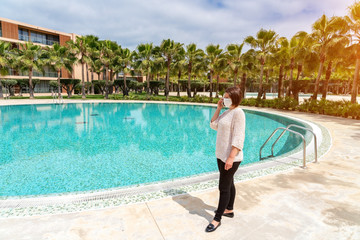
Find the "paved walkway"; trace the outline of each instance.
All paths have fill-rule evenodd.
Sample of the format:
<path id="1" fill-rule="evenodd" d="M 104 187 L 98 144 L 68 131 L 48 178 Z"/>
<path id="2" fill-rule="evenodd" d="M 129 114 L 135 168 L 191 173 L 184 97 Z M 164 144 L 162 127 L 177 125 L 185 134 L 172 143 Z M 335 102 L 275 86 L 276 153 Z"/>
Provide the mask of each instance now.
<path id="1" fill-rule="evenodd" d="M 319 115 L 279 111 L 266 108 L 268 112 L 283 113 L 319 123 L 328 128 L 333 139 L 333 145 L 328 153 L 320 159 L 320 164 L 308 164 L 308 169 L 295 168 L 287 172 L 270 175 L 242 182 L 236 184 L 237 194 L 235 205 L 235 219 L 223 218 L 222 225 L 218 230 L 212 233 L 205 233 L 204 229 L 213 216 L 213 211 L 216 207 L 219 192 L 215 189 L 193 193 L 142 203 L 112 208 L 57 215 L 0 219 L 0 239 L 34 239 L 38 240 L 45 239 L 67 240 L 78 239 L 90 240 L 94 239 L 187 239 L 252 239 L 327 239 L 360 239 L 360 121 Z"/>

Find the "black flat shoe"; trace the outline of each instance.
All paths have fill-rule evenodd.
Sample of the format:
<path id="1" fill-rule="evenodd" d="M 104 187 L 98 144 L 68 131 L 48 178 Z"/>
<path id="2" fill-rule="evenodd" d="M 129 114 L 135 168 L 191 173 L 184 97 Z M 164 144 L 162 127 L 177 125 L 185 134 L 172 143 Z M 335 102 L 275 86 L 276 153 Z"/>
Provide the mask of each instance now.
<path id="1" fill-rule="evenodd" d="M 233 218 L 234 216 L 234 212 L 230 212 L 232 213 L 225 213 L 221 216 L 230 217 L 228 218 Z M 215 210 L 214 212 L 216 215 L 217 211 L 217 210 Z"/>
<path id="2" fill-rule="evenodd" d="M 205 231 L 208 232 L 212 232 L 216 230 L 221 224 L 221 222 L 219 222 L 219 224 L 217 226 L 216 228 L 211 222 L 206 228 Z"/>

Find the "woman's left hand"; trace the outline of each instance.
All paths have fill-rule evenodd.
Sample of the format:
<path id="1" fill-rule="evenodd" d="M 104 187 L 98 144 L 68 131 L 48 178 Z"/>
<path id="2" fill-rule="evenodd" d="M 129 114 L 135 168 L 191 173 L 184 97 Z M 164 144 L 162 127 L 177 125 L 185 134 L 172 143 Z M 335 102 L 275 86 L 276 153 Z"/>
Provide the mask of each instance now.
<path id="1" fill-rule="evenodd" d="M 225 170 L 228 170 L 232 168 L 234 159 L 233 157 L 229 157 L 226 161 L 225 164 L 225 168 L 224 166 Z"/>

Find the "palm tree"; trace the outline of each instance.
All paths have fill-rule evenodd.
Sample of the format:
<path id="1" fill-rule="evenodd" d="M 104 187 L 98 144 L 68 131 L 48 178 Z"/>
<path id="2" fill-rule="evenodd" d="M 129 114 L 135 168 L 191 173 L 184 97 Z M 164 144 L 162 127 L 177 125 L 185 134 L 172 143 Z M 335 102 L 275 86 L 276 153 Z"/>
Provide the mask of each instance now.
<path id="1" fill-rule="evenodd" d="M 90 57 L 89 66 L 90 67 L 89 69 L 91 73 L 91 94 L 94 94 L 95 89 L 94 88 L 94 73 L 97 73 L 98 77 L 98 80 L 100 80 L 100 75 L 102 71 L 102 67 L 103 67 L 99 58 L 100 52 L 99 50 L 95 48 L 91 48 L 89 52 L 89 59 Z"/>
<path id="2" fill-rule="evenodd" d="M 152 78 L 156 78 L 157 81 L 159 81 L 161 76 L 166 76 L 166 72 L 167 72 L 164 58 L 158 56 L 154 58 L 153 63 L 151 68 L 151 72 Z M 155 55 L 158 55 L 158 53 L 157 51 L 159 47 L 154 47 Z"/>
<path id="3" fill-rule="evenodd" d="M 89 49 L 87 41 L 86 36 L 77 36 L 75 42 L 71 41 L 68 42 L 69 46 L 72 51 L 77 57 L 82 66 L 82 77 L 81 81 L 82 87 L 82 98 L 86 98 L 85 91 L 85 64 L 90 61 L 88 55 Z"/>
<path id="4" fill-rule="evenodd" d="M 216 75 L 216 96 L 214 97 L 218 98 L 219 96 L 219 85 L 220 77 L 223 77 L 228 79 L 230 75 L 229 69 L 227 63 L 227 61 L 225 53 L 222 53 L 219 57 L 218 61 L 216 62 L 214 70 L 214 74 Z"/>
<path id="5" fill-rule="evenodd" d="M 349 11 L 348 16 L 345 17 L 345 21 L 346 20 L 351 31 L 352 43 L 352 48 L 353 48 L 356 55 L 355 71 L 353 81 L 351 95 L 351 102 L 356 104 L 356 100 L 358 92 L 359 77 L 360 61 L 360 2 L 356 1 L 353 5 L 349 7 Z"/>
<path id="6" fill-rule="evenodd" d="M 168 40 L 163 40 L 160 46 L 156 50 L 163 59 L 164 59 L 167 69 L 166 77 L 165 82 L 165 91 L 166 101 L 168 101 L 169 91 L 169 87 L 170 69 L 171 63 L 172 63 L 176 54 L 183 49 L 183 44 L 172 41 L 174 40 L 166 39 Z"/>
<path id="7" fill-rule="evenodd" d="M 99 61 L 100 50 L 99 48 L 100 46 L 98 37 L 93 35 L 88 35 L 86 36 L 86 40 L 88 47 L 87 51 L 88 61 L 87 65 L 90 68 L 86 70 L 90 70 L 91 74 L 91 94 L 94 94 L 94 82 L 93 84 L 94 78 L 94 72 L 96 72 L 98 64 L 95 62 Z"/>
<path id="8" fill-rule="evenodd" d="M 344 60 L 343 56 L 345 47 L 349 44 L 349 42 L 347 38 L 342 38 L 342 41 L 339 41 L 335 44 L 330 47 L 328 52 L 327 59 L 328 64 L 325 76 L 325 80 L 322 93 L 322 99 L 326 99 L 328 88 L 329 81 L 332 73 L 339 63 L 343 62 Z"/>
<path id="9" fill-rule="evenodd" d="M 171 68 L 174 70 L 172 71 L 177 83 L 177 96 L 180 97 L 180 85 L 179 81 L 181 78 L 182 74 L 185 70 L 186 66 L 185 52 L 184 48 L 180 48 L 178 52 L 175 54 L 174 59 L 174 63 L 173 61 Z M 172 85 L 173 87 L 173 82 Z"/>
<path id="10" fill-rule="evenodd" d="M 51 47 L 47 47 L 45 51 L 45 57 L 46 55 L 45 63 L 51 66 L 57 73 L 58 92 L 58 96 L 60 99 L 61 93 L 61 87 L 60 80 L 61 70 L 64 68 L 70 72 L 72 72 L 72 67 L 75 61 L 76 61 L 76 57 L 70 52 L 69 48 L 65 46 L 61 46 L 57 43 L 56 43 Z"/>
<path id="11" fill-rule="evenodd" d="M 290 67 L 289 85 L 287 89 L 286 96 L 292 97 L 293 95 L 292 91 L 293 79 L 293 72 L 298 59 L 303 57 L 304 51 L 303 42 L 304 44 L 304 38 L 307 34 L 306 32 L 302 32 L 294 35 L 291 39 L 288 45 L 287 45 L 289 49 L 288 48 L 289 53 L 290 61 L 289 69 Z M 298 71 L 298 75 L 297 80 L 300 74 L 300 71 Z"/>
<path id="12" fill-rule="evenodd" d="M 7 75 L 8 73 L 9 61 L 10 54 L 9 56 L 10 47 L 10 43 L 6 42 L 0 41 L 0 76 Z M 3 87 L 0 79 L 0 99 L 3 99 Z"/>
<path id="13" fill-rule="evenodd" d="M 198 49 L 195 43 L 192 43 L 186 46 L 185 58 L 187 67 L 188 80 L 187 83 L 187 93 L 188 97 L 191 97 L 191 79 L 193 68 L 197 66 L 195 65 L 201 64 L 202 59 L 204 56 L 204 52 L 202 49 Z"/>
<path id="14" fill-rule="evenodd" d="M 248 44 L 253 48 L 255 49 L 259 49 L 258 51 L 258 55 L 261 68 L 260 71 L 259 86 L 259 90 L 257 98 L 260 99 L 262 95 L 262 88 L 263 78 L 264 66 L 266 62 L 266 58 L 273 48 L 275 43 L 278 36 L 274 31 L 270 30 L 268 30 L 260 29 L 257 33 L 255 39 L 253 36 L 249 36 L 245 38 L 244 42 Z"/>
<path id="15" fill-rule="evenodd" d="M 302 73 L 303 69 L 304 62 L 306 57 L 309 55 L 310 51 L 309 49 L 311 45 L 310 45 L 306 43 L 310 43 L 308 41 L 304 41 L 308 39 L 307 34 L 308 36 L 307 32 L 303 31 L 299 31 L 292 37 L 291 42 L 291 55 L 294 59 L 294 63 L 292 59 L 291 60 L 291 64 L 296 63 L 297 65 L 297 72 L 296 81 L 298 81 Z M 289 86 L 289 95 L 292 95 L 292 77 L 291 75 L 290 82 L 291 82 Z M 295 67 L 292 64 L 291 67 Z"/>
<path id="16" fill-rule="evenodd" d="M 233 74 L 233 85 L 236 86 L 238 74 L 242 64 L 242 49 L 244 45 L 244 43 L 240 44 L 231 44 L 227 46 L 227 51 L 226 56 L 229 68 Z"/>
<path id="17" fill-rule="evenodd" d="M 154 48 L 152 43 L 148 43 L 144 44 L 139 44 L 137 47 L 137 65 L 138 67 L 142 72 L 146 74 L 146 78 L 147 84 L 146 91 L 148 95 L 150 91 L 150 79 L 151 69 L 153 65 L 154 49 L 153 51 Z"/>
<path id="18" fill-rule="evenodd" d="M 312 47 L 314 51 L 319 55 L 320 63 L 317 78 L 316 78 L 314 94 L 313 93 L 312 99 L 316 100 L 318 94 L 320 81 L 323 70 L 324 63 L 331 47 L 341 41 L 347 37 L 343 34 L 347 32 L 347 28 L 343 27 L 346 25 L 344 19 L 340 17 L 333 17 L 328 19 L 326 15 L 324 14 L 313 24 L 312 29 L 313 30 L 309 37 L 313 43 Z"/>
<path id="19" fill-rule="evenodd" d="M 91 69 L 91 71 L 95 72 L 98 76 L 98 80 L 101 80 L 101 73 L 103 73 L 103 65 L 100 59 L 99 60 L 99 55 L 98 56 L 97 58 L 95 55 L 94 59 L 92 59 L 90 67 Z M 100 54 L 100 52 L 97 53 L 97 54 Z"/>
<path id="20" fill-rule="evenodd" d="M 279 65 L 278 91 L 278 98 L 282 98 L 283 96 L 283 85 L 284 69 L 290 59 L 290 43 L 286 37 L 282 37 L 277 40 L 276 44 L 276 48 L 274 49 L 274 53 L 273 60 Z"/>
<path id="21" fill-rule="evenodd" d="M 126 79 L 127 74 L 130 72 L 130 69 L 134 55 L 134 52 L 130 51 L 128 48 L 124 48 L 120 50 L 120 57 L 119 61 L 121 68 L 123 72 L 124 88 L 123 93 L 124 97 L 125 95 L 129 95 L 127 90 Z"/>
<path id="22" fill-rule="evenodd" d="M 29 79 L 29 83 L 30 99 L 34 99 L 34 90 L 33 83 L 32 79 L 34 70 L 43 72 L 43 70 L 42 66 L 44 62 L 42 58 L 43 51 L 41 47 L 41 46 L 33 44 L 32 42 L 27 42 L 23 44 L 19 44 L 19 48 L 18 48 L 12 50 L 16 53 L 15 58 L 15 63 L 19 66 L 21 70 L 29 72 L 28 73 Z"/>
<path id="23" fill-rule="evenodd" d="M 210 91 L 210 99 L 212 99 L 212 93 L 213 89 L 212 84 L 214 74 L 216 66 L 219 62 L 224 60 L 224 55 L 222 55 L 223 49 L 221 49 L 219 45 L 209 44 L 206 48 L 206 56 L 208 69 L 209 73 Z"/>
<path id="24" fill-rule="evenodd" d="M 108 99 L 109 89 L 109 79 L 112 80 L 112 73 L 114 60 L 117 54 L 117 52 L 120 49 L 117 43 L 109 40 L 103 40 L 105 41 L 101 41 L 100 54 L 100 58 L 99 58 L 105 69 L 105 98 Z M 110 77 L 109 75 L 110 72 Z"/>
<path id="25" fill-rule="evenodd" d="M 241 93 L 241 99 L 243 99 L 245 98 L 246 88 L 247 78 L 248 74 L 252 72 L 254 69 L 256 65 L 255 62 L 256 64 L 257 53 L 252 49 L 251 49 L 242 55 L 241 60 L 242 58 L 242 63 L 241 67 L 242 77 L 240 85 Z"/>

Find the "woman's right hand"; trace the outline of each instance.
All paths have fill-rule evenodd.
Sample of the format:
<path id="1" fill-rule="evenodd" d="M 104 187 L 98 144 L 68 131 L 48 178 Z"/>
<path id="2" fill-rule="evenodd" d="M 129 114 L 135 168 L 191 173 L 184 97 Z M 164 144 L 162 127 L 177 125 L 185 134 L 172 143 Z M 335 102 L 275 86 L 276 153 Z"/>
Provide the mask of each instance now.
<path id="1" fill-rule="evenodd" d="M 220 98 L 220 99 L 217 104 L 217 108 L 220 109 L 224 108 L 223 107 L 223 100 L 224 102 L 223 98 Z"/>

